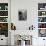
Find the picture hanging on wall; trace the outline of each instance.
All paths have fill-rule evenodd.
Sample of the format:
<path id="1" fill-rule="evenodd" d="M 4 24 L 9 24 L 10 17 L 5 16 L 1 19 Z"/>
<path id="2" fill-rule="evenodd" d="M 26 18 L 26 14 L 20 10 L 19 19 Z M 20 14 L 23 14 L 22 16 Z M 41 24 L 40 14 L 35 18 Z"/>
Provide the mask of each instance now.
<path id="1" fill-rule="evenodd" d="M 21 21 L 23 21 L 27 20 L 27 10 L 22 9 L 18 11 L 18 19 Z"/>

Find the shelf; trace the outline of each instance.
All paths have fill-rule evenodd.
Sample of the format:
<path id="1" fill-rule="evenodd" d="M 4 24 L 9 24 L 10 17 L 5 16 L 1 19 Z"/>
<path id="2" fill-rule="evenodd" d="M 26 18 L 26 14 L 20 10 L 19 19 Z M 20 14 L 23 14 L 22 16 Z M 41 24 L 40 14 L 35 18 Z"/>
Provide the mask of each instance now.
<path id="1" fill-rule="evenodd" d="M 0 30 L 0 35 L 5 35 L 5 37 L 8 37 L 8 27 L 9 29 L 8 25 L 9 21 L 8 20 L 8 3 L 0 3 L 0 28 L 1 32 Z"/>
<path id="2" fill-rule="evenodd" d="M 9 23 L 7 22 L 0 22 L 1 23 Z"/>
<path id="3" fill-rule="evenodd" d="M 46 3 L 39 3 L 38 6 L 38 36 L 41 37 L 46 37 Z"/>
<path id="4" fill-rule="evenodd" d="M 40 29 L 46 29 L 46 28 L 37 28 Z"/>
<path id="5" fill-rule="evenodd" d="M 42 16 L 37 16 L 40 17 L 46 17 L 46 15 Z"/>
<path id="6" fill-rule="evenodd" d="M 9 17 L 7 16 L 0 16 L 1 17 Z"/>
<path id="7" fill-rule="evenodd" d="M 37 22 L 40 23 L 46 23 L 46 22 Z"/>
<path id="8" fill-rule="evenodd" d="M 37 10 L 40 11 L 46 11 L 46 10 Z"/>
<path id="9" fill-rule="evenodd" d="M 1 11 L 9 11 L 7 10 L 0 10 Z"/>

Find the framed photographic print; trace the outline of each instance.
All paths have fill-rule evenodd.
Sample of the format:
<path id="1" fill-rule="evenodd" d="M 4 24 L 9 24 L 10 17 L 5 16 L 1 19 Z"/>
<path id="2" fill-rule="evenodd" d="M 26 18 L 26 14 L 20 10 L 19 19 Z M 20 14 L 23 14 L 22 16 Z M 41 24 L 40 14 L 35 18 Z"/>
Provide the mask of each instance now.
<path id="1" fill-rule="evenodd" d="M 27 10 L 22 9 L 18 11 L 18 19 L 21 21 L 23 21 L 27 20 Z"/>

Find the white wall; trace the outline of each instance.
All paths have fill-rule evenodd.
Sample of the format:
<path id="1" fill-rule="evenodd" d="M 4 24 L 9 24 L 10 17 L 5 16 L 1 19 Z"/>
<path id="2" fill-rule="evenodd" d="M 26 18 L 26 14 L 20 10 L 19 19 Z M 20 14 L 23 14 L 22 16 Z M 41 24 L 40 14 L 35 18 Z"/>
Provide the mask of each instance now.
<path id="1" fill-rule="evenodd" d="M 38 3 L 41 3 L 39 2 L 44 3 L 46 2 L 46 0 L 11 0 L 11 22 L 13 22 L 16 26 L 17 30 L 25 30 L 29 28 L 30 25 L 31 27 L 32 23 L 36 28 L 34 29 L 37 29 L 38 25 L 37 22 L 38 24 L 38 17 L 37 19 L 38 11 Z M 20 10 L 21 9 L 27 9 L 27 21 L 19 21 L 18 18 L 18 10 Z"/>
<path id="2" fill-rule="evenodd" d="M 24 30 L 22 31 L 21 32 L 22 33 L 23 32 L 24 34 L 24 32 L 27 33 L 25 30 L 27 30 L 29 27 L 30 26 L 33 24 L 35 26 L 35 30 L 34 30 L 36 33 L 36 34 L 34 33 L 32 33 L 36 36 L 37 36 L 37 32 L 38 32 L 37 29 L 37 8 L 38 10 L 37 0 L 32 1 L 34 0 L 11 0 L 11 21 L 12 19 L 11 23 L 12 21 L 16 26 L 17 30 L 15 31 L 20 33 L 20 31 L 20 30 Z M 27 21 L 19 21 L 18 18 L 18 10 L 20 9 L 27 9 Z M 37 44 L 37 43 L 38 42 L 34 43 Z M 30 34 L 30 33 L 29 32 L 29 34 Z M 34 40 L 33 39 L 33 41 L 34 41 Z"/>
<path id="3" fill-rule="evenodd" d="M 16 29 L 18 30 L 15 30 L 19 32 L 19 30 L 23 30 L 24 31 L 28 29 L 28 27 L 32 25 L 32 23 L 35 27 L 35 30 L 33 30 L 37 33 L 36 34 L 32 33 L 35 35 L 33 36 L 38 36 L 38 29 L 37 31 L 38 23 L 38 17 L 37 19 L 38 15 L 38 3 L 45 3 L 46 1 L 46 0 L 11 0 L 11 22 L 12 22 L 16 25 Z M 18 10 L 20 9 L 27 9 L 27 21 L 19 21 L 18 18 Z M 43 40 L 41 40 L 42 38 L 35 37 L 37 38 L 34 37 L 33 40 L 33 45 L 36 46 L 41 46 L 37 44 L 40 43 L 42 43 L 43 45 Z M 37 39 L 37 40 L 36 41 L 36 39 Z"/>
<path id="4" fill-rule="evenodd" d="M 26 30 L 30 27 L 28 26 L 31 26 L 32 24 L 35 25 L 34 23 L 36 23 L 37 19 L 37 15 L 36 17 L 37 13 L 36 14 L 37 10 L 37 2 L 36 2 L 29 0 L 15 0 L 11 2 L 11 10 L 12 8 L 11 13 L 12 17 L 11 18 L 13 23 L 14 21 L 15 26 L 16 24 L 16 29 L 19 30 Z M 21 9 L 26 9 L 27 11 L 27 21 L 19 21 L 18 18 L 18 10 L 20 10 Z M 33 2 L 33 3 L 32 4 L 32 2 Z M 36 18 L 36 19 L 35 20 L 35 18 Z"/>

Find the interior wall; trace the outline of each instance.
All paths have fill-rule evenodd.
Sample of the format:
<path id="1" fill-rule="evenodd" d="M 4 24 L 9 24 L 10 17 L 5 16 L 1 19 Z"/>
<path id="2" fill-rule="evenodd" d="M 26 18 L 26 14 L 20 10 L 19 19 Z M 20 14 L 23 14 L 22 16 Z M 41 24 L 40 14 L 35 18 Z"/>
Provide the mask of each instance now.
<path id="1" fill-rule="evenodd" d="M 34 25 L 36 28 L 37 23 L 36 25 L 37 21 L 37 2 L 30 0 L 14 0 L 16 1 L 12 1 L 11 4 L 11 11 L 12 9 L 11 13 L 12 17 L 11 16 L 12 23 L 13 21 L 16 26 L 16 29 L 19 30 L 28 30 L 29 28 L 29 26 Z M 26 9 L 27 11 L 27 20 L 25 21 L 19 21 L 18 18 L 18 11 L 21 9 Z M 15 3 L 14 4 L 14 2 L 15 2 Z"/>
<path id="2" fill-rule="evenodd" d="M 34 31 L 36 32 L 36 34 L 33 33 L 34 34 L 34 36 L 36 36 L 37 35 L 38 36 L 38 31 L 37 28 L 38 28 L 38 18 L 37 17 L 38 17 L 38 3 L 45 3 L 46 2 L 46 0 L 11 0 L 11 22 L 14 23 L 14 25 L 16 25 L 16 28 L 18 31 L 19 32 L 19 30 L 28 30 L 30 25 L 31 26 L 33 24 L 35 26 L 35 30 Z M 18 11 L 19 9 L 26 9 L 27 10 L 27 20 L 26 21 L 20 21 L 18 20 Z M 33 41 L 33 44 L 34 46 L 40 46 L 40 44 L 43 44 L 42 46 L 45 45 L 43 44 L 43 38 L 37 38 L 37 37 L 34 37 L 32 41 Z M 42 39 L 42 40 L 41 39 Z M 41 41 L 40 41 L 41 40 Z M 38 44 L 39 43 L 39 44 Z"/>

